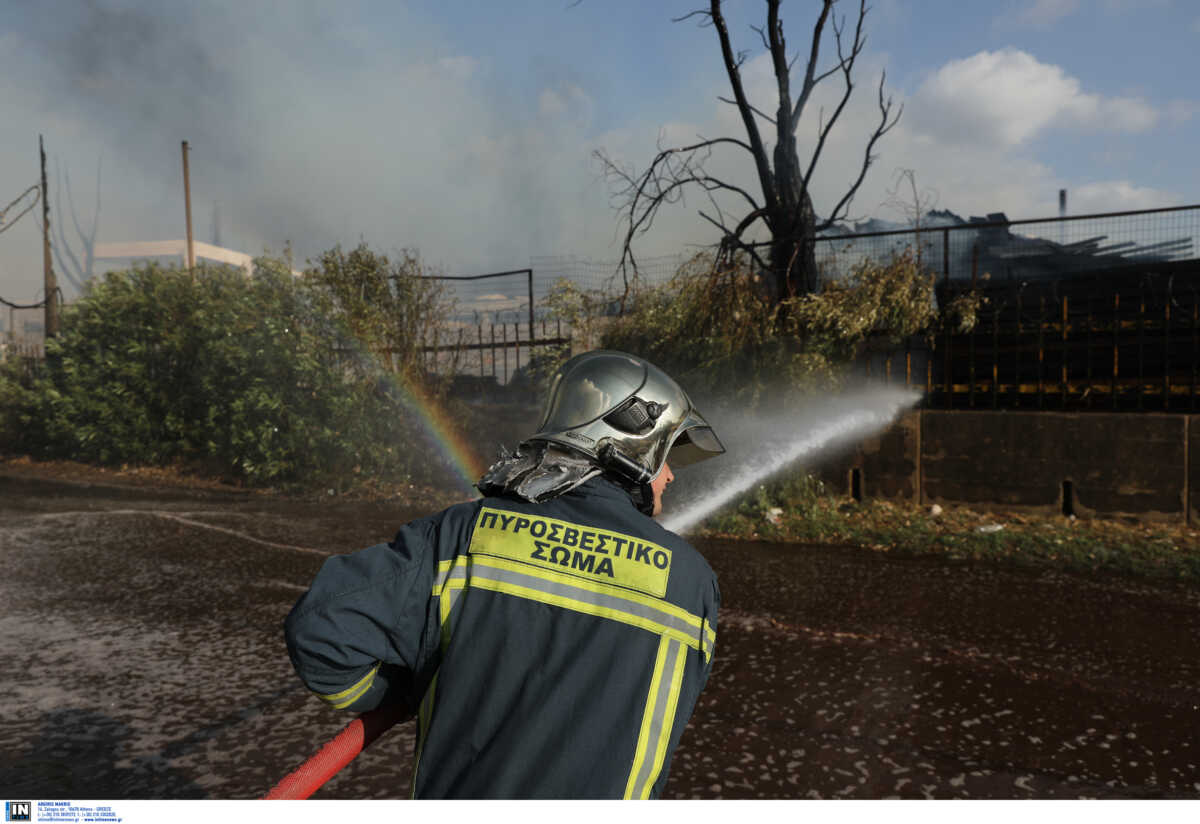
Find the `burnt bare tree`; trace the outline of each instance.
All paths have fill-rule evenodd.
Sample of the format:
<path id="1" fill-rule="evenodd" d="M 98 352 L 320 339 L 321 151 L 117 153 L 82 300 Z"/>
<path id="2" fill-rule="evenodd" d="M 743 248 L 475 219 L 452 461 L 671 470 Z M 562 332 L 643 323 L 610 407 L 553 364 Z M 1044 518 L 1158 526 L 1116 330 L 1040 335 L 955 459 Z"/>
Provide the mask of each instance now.
<path id="1" fill-rule="evenodd" d="M 632 245 L 635 238 L 649 230 L 662 205 L 679 202 L 687 191 L 701 191 L 711 208 L 698 213 L 719 230 L 718 255 L 725 259 L 744 252 L 763 275 L 763 285 L 771 301 L 816 291 L 819 284 L 815 256 L 816 234 L 847 218 L 849 206 L 875 157 L 872 152 L 878 140 L 898 122 L 902 109 L 884 95 L 884 73 L 878 87 L 879 123 L 868 137 L 858 174 L 824 219 L 817 219 L 810 194 L 810 185 L 830 135 L 854 92 L 854 66 L 865 45 L 866 0 L 860 0 L 852 33 L 834 10 L 840 0 L 822 0 L 797 94 L 792 92 L 793 69 L 800 55 L 789 56 L 780 11 L 781 0 L 766 0 L 767 27 L 752 27 L 770 54 L 779 102 L 773 117 L 754 106 L 744 91 L 741 70 L 748 53 L 734 50 L 719 0 L 710 0 L 710 6 L 676 19 L 675 23 L 695 17 L 715 30 L 734 98 L 719 99 L 738 108 L 746 137 L 721 136 L 675 147 L 662 146 L 648 168 L 638 173 L 622 167 L 601 150 L 596 152 L 616 197 L 625 231 L 621 268 L 628 285 L 628 268 L 638 271 Z M 841 77 L 841 95 L 831 112 L 819 111 L 812 153 L 802 163 L 795 135 L 817 85 L 836 74 Z M 716 151 L 743 151 L 755 165 L 758 193 L 711 174 L 705 167 Z M 832 29 L 837 58 L 819 71 L 821 46 L 827 24 Z M 726 213 L 717 196 L 744 204 L 735 215 Z M 760 130 L 759 120 L 774 130 L 774 145 L 771 151 Z"/>

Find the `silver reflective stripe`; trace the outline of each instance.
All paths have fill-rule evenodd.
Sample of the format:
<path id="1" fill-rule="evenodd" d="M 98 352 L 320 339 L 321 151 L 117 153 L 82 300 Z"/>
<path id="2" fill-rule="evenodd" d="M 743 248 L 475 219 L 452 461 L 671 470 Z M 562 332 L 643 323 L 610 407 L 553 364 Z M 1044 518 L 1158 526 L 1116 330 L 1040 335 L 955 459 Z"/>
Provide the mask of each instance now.
<path id="1" fill-rule="evenodd" d="M 643 799 L 647 798 L 661 770 L 668 739 L 672 731 L 682 671 L 685 664 L 680 641 L 664 638 L 666 649 L 665 659 L 656 688 L 649 698 L 650 704 L 645 710 L 649 715 L 648 735 L 638 744 L 643 746 L 640 763 L 635 764 L 635 773 L 631 787 L 630 798 Z"/>
<path id="2" fill-rule="evenodd" d="M 551 595 L 582 602 L 608 611 L 630 615 L 647 620 L 695 639 L 695 645 L 698 649 L 702 642 L 702 636 L 698 636 L 696 628 L 673 614 L 633 600 L 520 572 L 477 564 L 473 565 L 471 578 L 489 580 L 539 591 Z"/>
<path id="3" fill-rule="evenodd" d="M 441 567 L 435 576 L 432 591 L 435 596 L 441 594 L 448 581 L 452 579 L 465 581 L 466 577 L 466 570 L 463 562 L 456 560 L 451 566 L 451 562 L 442 562 Z M 465 556 L 458 556 L 461 559 Z"/>
<path id="4" fill-rule="evenodd" d="M 448 568 L 439 570 L 435 577 L 432 589 L 433 594 L 440 594 L 450 574 L 451 570 L 448 566 Z"/>

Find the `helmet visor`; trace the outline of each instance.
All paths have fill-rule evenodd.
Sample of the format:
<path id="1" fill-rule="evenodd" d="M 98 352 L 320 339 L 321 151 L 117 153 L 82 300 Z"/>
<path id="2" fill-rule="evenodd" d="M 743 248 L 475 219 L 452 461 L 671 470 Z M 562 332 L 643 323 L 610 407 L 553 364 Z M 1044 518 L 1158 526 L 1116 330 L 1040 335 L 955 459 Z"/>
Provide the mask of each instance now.
<path id="1" fill-rule="evenodd" d="M 668 452 L 667 461 L 674 467 L 683 467 L 725 452 L 725 448 L 711 427 L 694 411 L 681 427 L 681 431 Z"/>

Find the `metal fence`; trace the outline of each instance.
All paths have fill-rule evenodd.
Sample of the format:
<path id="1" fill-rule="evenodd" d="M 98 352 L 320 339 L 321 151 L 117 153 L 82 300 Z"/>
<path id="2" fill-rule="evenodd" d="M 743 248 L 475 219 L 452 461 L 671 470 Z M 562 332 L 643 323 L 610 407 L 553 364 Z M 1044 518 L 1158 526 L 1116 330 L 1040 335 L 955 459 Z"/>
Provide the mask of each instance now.
<path id="1" fill-rule="evenodd" d="M 572 256 L 531 258 L 539 301 L 560 278 L 565 278 L 584 290 L 611 295 L 620 295 L 625 290 L 625 280 L 616 261 L 598 261 Z M 688 254 L 637 258 L 637 279 L 640 286 L 657 286 L 667 283 L 689 258 Z M 627 276 L 632 279 L 634 275 L 631 266 Z"/>
<path id="2" fill-rule="evenodd" d="M 923 266 L 947 280 L 1033 281 L 1058 279 L 1076 274 L 1145 263 L 1160 263 L 1197 257 L 1196 239 L 1200 236 L 1200 205 L 1027 220 L 1009 220 L 1001 213 L 964 221 L 947 213 L 931 213 L 922 228 L 852 234 L 825 235 L 818 240 L 816 258 L 823 278 L 842 278 L 865 260 L 884 262 L 909 248 L 918 256 Z"/>
<path id="3" fill-rule="evenodd" d="M 40 360 L 45 358 L 45 350 L 42 342 L 8 342 L 0 339 L 0 361 L 16 358 L 21 358 L 29 360 Z"/>
<path id="4" fill-rule="evenodd" d="M 545 316 L 538 317 L 533 268 L 468 276 L 437 276 L 429 278 L 446 284 L 448 297 L 454 308 L 449 319 L 435 331 L 435 339 L 422 346 L 425 372 L 452 376 L 458 391 L 487 393 L 529 374 L 535 358 L 558 352 L 560 347 L 571 347 L 570 330 L 564 331 L 560 320 L 548 327 Z"/>
<path id="5" fill-rule="evenodd" d="M 982 298 L 975 327 L 967 334 L 941 334 L 932 340 L 914 339 L 897 349 L 868 351 L 857 361 L 857 372 L 865 377 L 924 390 L 924 407 L 942 409 L 994 409 L 1063 411 L 1200 412 L 1200 259 L 1146 263 L 1097 270 L 1055 280 L 1004 281 L 974 285 Z M 947 281 L 938 286 L 940 301 L 972 288 L 969 282 Z"/>
<path id="6" fill-rule="evenodd" d="M 449 376 L 464 390 L 486 392 L 527 376 L 532 360 L 572 346 L 572 331 L 558 319 L 551 320 L 544 302 L 559 279 L 568 280 L 581 290 L 614 297 L 612 312 L 617 312 L 617 298 L 625 288 L 617 263 L 570 257 L 532 257 L 530 268 L 466 276 L 431 276 L 443 285 L 453 310 L 449 319 L 423 347 L 426 371 Z M 643 286 L 660 285 L 669 281 L 688 258 L 684 255 L 645 258 L 639 261 L 638 283 Z"/>
<path id="7" fill-rule="evenodd" d="M 573 343 L 571 330 L 558 321 L 551 323 L 542 318 L 531 326 L 526 323 L 485 323 L 458 326 L 454 339 L 435 346 L 429 345 L 422 348 L 424 369 L 427 373 L 450 377 L 453 391 L 461 397 L 489 398 L 516 389 L 523 389 L 547 363 L 563 354 L 571 355 Z"/>

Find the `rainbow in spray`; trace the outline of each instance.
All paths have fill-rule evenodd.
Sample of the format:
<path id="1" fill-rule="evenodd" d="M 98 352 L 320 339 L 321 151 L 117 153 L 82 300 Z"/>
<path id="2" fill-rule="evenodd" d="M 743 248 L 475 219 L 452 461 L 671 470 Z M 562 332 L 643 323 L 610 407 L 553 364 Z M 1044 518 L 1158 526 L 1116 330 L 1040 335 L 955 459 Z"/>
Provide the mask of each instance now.
<path id="1" fill-rule="evenodd" d="M 431 393 L 427 392 L 416 380 L 405 380 L 403 376 L 384 368 L 376 357 L 358 339 L 348 336 L 342 339 L 343 350 L 360 359 L 360 365 L 365 365 L 386 388 L 390 398 L 411 414 L 419 424 L 440 462 L 448 468 L 465 493 L 474 497 L 479 496 L 474 485 L 486 469 L 450 415 Z"/>
<path id="2" fill-rule="evenodd" d="M 462 434 L 461 430 L 437 400 L 414 382 L 402 382 L 398 377 L 389 375 L 387 379 L 393 399 L 414 415 L 444 462 L 467 492 L 476 494 L 474 485 L 486 469 Z"/>

